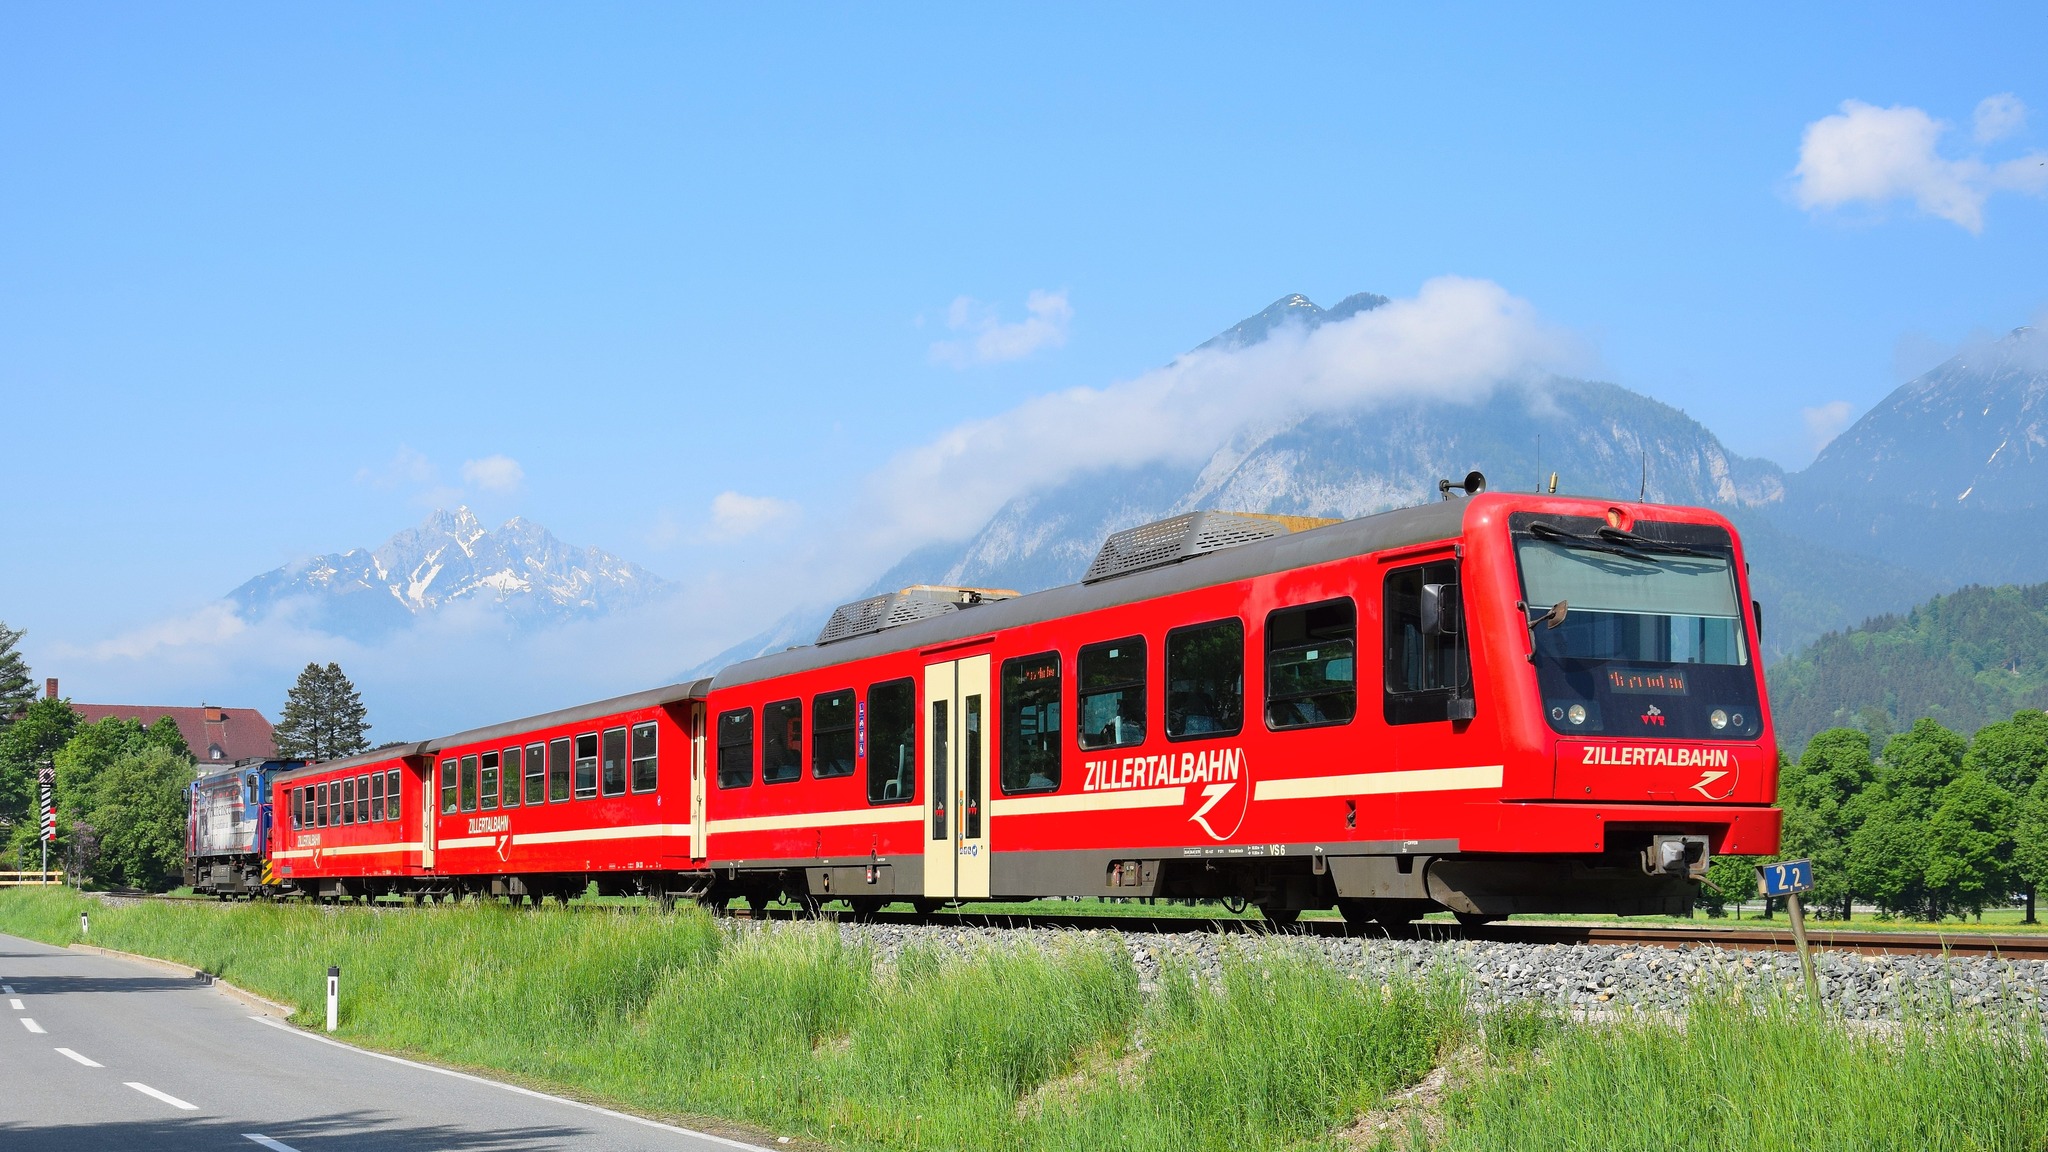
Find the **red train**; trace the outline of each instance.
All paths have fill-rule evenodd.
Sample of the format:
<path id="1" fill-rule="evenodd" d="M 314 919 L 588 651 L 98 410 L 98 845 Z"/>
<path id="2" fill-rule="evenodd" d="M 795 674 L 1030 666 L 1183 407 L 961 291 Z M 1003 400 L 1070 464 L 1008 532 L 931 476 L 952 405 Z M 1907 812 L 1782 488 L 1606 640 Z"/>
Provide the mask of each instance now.
<path id="1" fill-rule="evenodd" d="M 740 663 L 701 680 L 276 775 L 271 873 L 282 889 L 327 897 L 472 894 L 561 899 L 588 889 L 676 898 L 878 905 L 1057 895 L 1196 897 L 1255 904 L 1277 923 L 1335 903 L 1349 918 L 1401 922 L 1441 905 L 1472 921 L 1521 912 L 1683 913 L 1712 853 L 1767 854 L 1777 851 L 1776 757 L 1756 653 L 1759 631 L 1740 541 L 1728 521 L 1706 509 L 1487 492 L 1478 476 L 1440 503 L 1335 523 L 1206 511 L 1112 535 L 1081 583 L 1024 596 L 996 590 L 917 587 L 841 607 L 814 645 Z"/>

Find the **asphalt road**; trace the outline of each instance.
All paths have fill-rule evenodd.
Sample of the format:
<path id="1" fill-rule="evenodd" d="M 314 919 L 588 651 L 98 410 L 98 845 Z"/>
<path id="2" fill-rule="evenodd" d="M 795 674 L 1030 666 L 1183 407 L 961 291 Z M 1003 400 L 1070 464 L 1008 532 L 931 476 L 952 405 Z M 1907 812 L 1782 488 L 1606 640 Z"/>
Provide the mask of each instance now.
<path id="1" fill-rule="evenodd" d="M 0 934 L 0 1136 L 0 1148 L 58 1152 L 222 1152 L 374 1152 L 582 1150 L 597 1152 L 728 1152 L 755 1147 L 352 1048 L 258 1017 L 248 1006 L 199 983 L 122 959 L 72 952 Z"/>

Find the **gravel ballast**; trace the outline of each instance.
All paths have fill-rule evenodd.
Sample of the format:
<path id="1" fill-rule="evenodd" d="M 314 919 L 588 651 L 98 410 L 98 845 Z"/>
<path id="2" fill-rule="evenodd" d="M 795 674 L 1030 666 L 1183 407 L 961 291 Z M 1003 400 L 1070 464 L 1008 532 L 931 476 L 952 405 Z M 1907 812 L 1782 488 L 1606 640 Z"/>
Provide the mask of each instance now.
<path id="1" fill-rule="evenodd" d="M 1586 1012 L 1634 1009 L 1661 1012 L 1682 1010 L 1697 989 L 1738 991 L 1745 996 L 1783 993 L 1804 997 L 1796 953 L 1736 950 L 1715 946 L 1575 945 L 1189 933 L 1122 933 L 1099 930 L 841 923 L 838 928 L 848 942 L 865 942 L 888 964 L 906 947 L 922 945 L 965 956 L 990 948 L 1112 942 L 1128 951 L 1143 981 L 1155 981 L 1163 960 L 1181 963 L 1210 978 L 1220 974 L 1223 958 L 1244 949 L 1293 950 L 1322 955 L 1341 972 L 1358 979 L 1419 978 L 1437 972 L 1462 973 L 1470 996 L 1478 1002 L 1537 1001 Z M 2048 1006 L 2048 962 L 1974 957 L 1874 955 L 1822 950 L 1815 953 L 1822 1000 L 1850 1020 L 1898 1020 L 1923 1010 L 1942 1007 L 2042 1014 Z M 787 930 L 788 923 L 735 921 L 745 930 Z"/>

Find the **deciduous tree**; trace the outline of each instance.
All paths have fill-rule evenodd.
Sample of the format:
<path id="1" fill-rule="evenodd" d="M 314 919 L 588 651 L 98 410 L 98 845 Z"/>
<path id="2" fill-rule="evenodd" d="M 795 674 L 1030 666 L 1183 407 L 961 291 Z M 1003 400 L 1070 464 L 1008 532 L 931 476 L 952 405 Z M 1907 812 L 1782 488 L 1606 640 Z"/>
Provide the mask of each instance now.
<path id="1" fill-rule="evenodd" d="M 2011 864 L 2014 803 L 2011 795 L 1978 772 L 1968 770 L 1937 793 L 1935 810 L 1927 820 L 1926 890 L 1935 919 L 1947 914 L 1980 913 L 1987 904 L 2008 900 L 2015 883 Z"/>
<path id="2" fill-rule="evenodd" d="M 1876 778 L 1868 733 L 1854 728 L 1834 728 L 1816 735 L 1797 763 L 1781 760 L 1779 801 L 1784 813 L 1781 856 L 1804 857 L 1814 861 L 1816 887 L 1812 899 L 1818 904 L 1838 904 L 1843 920 L 1851 917 L 1855 890 L 1849 856 L 1851 843 L 1862 809 L 1857 802 Z"/>
<path id="3" fill-rule="evenodd" d="M 2008 719 L 1979 729 L 1964 760 L 1964 769 L 1981 771 L 1986 778 L 2012 796 L 2021 815 L 2037 784 L 2048 775 L 2048 713 L 2024 709 Z M 2012 879 L 2022 890 L 2026 901 L 2025 923 L 2035 923 L 2037 893 L 2047 877 L 2016 862 Z M 2026 841 L 2016 828 L 2015 845 L 2024 847 Z"/>
<path id="4" fill-rule="evenodd" d="M 133 752 L 118 757 L 105 768 L 98 785 L 99 800 L 90 822 L 99 834 L 98 854 L 91 874 L 103 882 L 157 890 L 182 871 L 186 817 L 185 788 L 192 778 L 192 760 L 147 742 Z"/>

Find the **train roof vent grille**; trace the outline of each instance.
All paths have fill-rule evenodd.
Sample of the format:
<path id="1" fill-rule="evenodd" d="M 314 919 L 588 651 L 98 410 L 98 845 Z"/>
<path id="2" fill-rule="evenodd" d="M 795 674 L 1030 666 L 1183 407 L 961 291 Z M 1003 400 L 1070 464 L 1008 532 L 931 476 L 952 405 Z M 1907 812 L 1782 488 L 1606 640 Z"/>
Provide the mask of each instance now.
<path id="1" fill-rule="evenodd" d="M 815 642 L 822 645 L 869 634 L 988 602 L 1012 598 L 1019 594 L 1012 590 L 924 585 L 916 585 L 895 592 L 869 597 L 843 605 L 835 610 Z"/>
<path id="2" fill-rule="evenodd" d="M 1201 555 L 1338 522 L 1330 519 L 1233 512 L 1197 511 L 1110 534 L 1081 580 L 1085 584 L 1183 561 Z"/>

